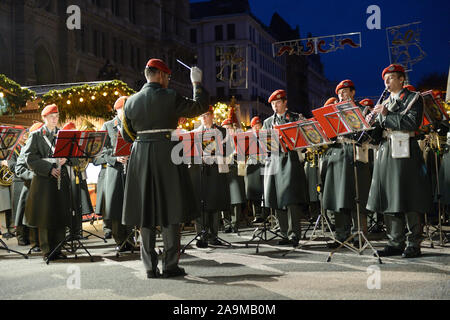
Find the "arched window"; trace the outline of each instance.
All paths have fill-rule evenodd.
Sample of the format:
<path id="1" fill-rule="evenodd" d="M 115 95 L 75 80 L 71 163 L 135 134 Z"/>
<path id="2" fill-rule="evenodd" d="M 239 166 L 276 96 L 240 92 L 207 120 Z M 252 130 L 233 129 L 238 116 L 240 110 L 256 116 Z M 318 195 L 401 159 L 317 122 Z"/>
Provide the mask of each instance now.
<path id="1" fill-rule="evenodd" d="M 4 74 L 9 77 L 12 77 L 12 73 L 11 66 L 12 64 L 10 60 L 11 53 L 10 55 L 10 50 L 6 49 L 8 50 L 0 50 L 0 74 Z M 5 41 L 1 35 L 0 36 L 0 48 L 11 48 L 11 46 L 7 46 Z"/>
<path id="2" fill-rule="evenodd" d="M 39 46 L 35 51 L 35 65 L 36 83 L 37 85 L 48 84 L 52 84 L 56 82 L 55 75 L 54 65 L 50 56 L 47 50 L 43 46 Z"/>

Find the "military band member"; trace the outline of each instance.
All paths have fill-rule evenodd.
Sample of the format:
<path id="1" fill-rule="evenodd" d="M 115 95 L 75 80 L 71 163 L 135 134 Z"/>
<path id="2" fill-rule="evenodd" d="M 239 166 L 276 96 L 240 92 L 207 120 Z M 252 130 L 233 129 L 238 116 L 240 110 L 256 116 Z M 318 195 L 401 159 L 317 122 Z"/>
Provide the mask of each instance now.
<path id="1" fill-rule="evenodd" d="M 367 230 L 372 233 L 382 232 L 384 223 L 383 216 L 381 213 L 377 213 L 367 212 L 368 217 L 372 217 L 368 227 L 371 227 Z M 367 143 L 368 151 L 368 159 L 369 167 L 371 175 L 373 174 L 374 161 L 378 148 L 379 147 L 370 141 Z M 363 115 L 366 116 L 372 112 L 374 107 L 374 102 L 371 98 L 367 98 L 360 101 L 359 104 L 364 107 Z"/>
<path id="2" fill-rule="evenodd" d="M 0 222 L 1 224 L 0 229 L 2 229 L 0 234 L 2 234 L 2 238 L 6 239 L 13 238 L 15 234 L 12 221 L 12 210 L 11 187 L 8 185 L 0 185 Z M 0 166 L 7 166 L 7 161 L 5 160 L 0 161 Z"/>
<path id="3" fill-rule="evenodd" d="M 354 137 L 350 136 L 336 138 L 336 143 L 332 144 L 327 152 L 326 163 L 326 173 L 324 181 L 323 202 L 324 209 L 334 212 L 336 237 L 338 241 L 343 242 L 349 237 L 351 233 L 355 233 L 358 229 L 357 220 L 357 212 L 355 199 L 356 195 L 355 182 L 353 145 L 351 139 L 359 137 L 357 133 Z M 361 230 L 367 234 L 367 217 L 365 209 L 371 179 L 369 166 L 368 163 L 361 161 L 356 158 L 356 163 L 359 191 Z M 354 84 L 351 80 L 342 80 L 335 89 L 338 96 L 339 102 L 352 101 L 363 111 L 364 108 L 354 101 L 356 91 Z M 334 249 L 340 245 L 337 241 L 327 246 Z M 359 245 L 359 239 L 354 237 L 354 246 Z"/>
<path id="4" fill-rule="evenodd" d="M 262 205 L 264 186 L 263 187 L 264 180 L 263 175 L 264 167 L 257 155 L 252 155 L 248 157 L 246 164 L 246 174 L 244 177 L 246 198 L 249 200 L 252 210 L 254 217 L 253 223 L 262 223 L 267 217 L 264 210 L 262 210 Z M 259 117 L 256 116 L 251 119 L 251 125 L 252 131 L 257 131 L 262 129 L 262 123 Z"/>
<path id="5" fill-rule="evenodd" d="M 270 161 L 266 165 L 264 179 L 264 196 L 266 206 L 274 209 L 280 225 L 280 232 L 286 238 L 279 241 L 280 245 L 292 244 L 295 248 L 297 246 L 301 235 L 300 224 L 300 216 L 303 210 L 302 206 L 306 206 L 307 200 L 306 180 L 305 173 L 297 152 L 295 151 L 290 151 L 276 155 L 272 153 Z M 263 122 L 263 129 L 271 130 L 275 125 L 279 125 L 304 119 L 303 115 L 289 111 L 287 105 L 288 102 L 285 90 L 275 90 L 269 98 L 267 102 L 271 103 L 274 114 Z"/>
<path id="6" fill-rule="evenodd" d="M 131 251 L 132 245 L 128 242 L 122 245 L 126 240 L 132 229 L 132 226 L 122 225 L 124 195 L 125 185 L 127 174 L 127 167 L 128 157 L 114 156 L 115 147 L 117 143 L 118 135 L 123 125 L 122 121 L 123 115 L 123 106 L 128 97 L 122 96 L 115 102 L 114 107 L 116 114 L 115 118 L 103 124 L 101 131 L 107 131 L 108 135 L 103 149 L 101 153 L 97 158 L 97 163 L 107 163 L 103 187 L 105 209 L 103 219 L 106 223 L 110 225 L 112 236 L 117 245 L 116 250 L 121 251 Z"/>
<path id="7" fill-rule="evenodd" d="M 70 200 L 69 195 L 69 178 L 66 164 L 70 165 L 67 159 L 51 158 L 59 129 L 57 126 L 59 119 L 58 107 L 54 104 L 45 107 L 41 114 L 43 118 L 45 125 L 38 130 L 32 133 L 26 143 L 23 150 L 25 160 L 30 169 L 34 172 L 25 209 L 25 215 L 26 221 L 29 226 L 38 227 L 40 248 L 44 254 L 45 261 L 48 257 L 65 237 L 65 228 L 70 225 L 70 221 L 71 217 L 69 205 Z M 67 258 L 64 254 L 59 251 L 53 255 L 52 259 L 56 259 Z"/>
<path id="8" fill-rule="evenodd" d="M 373 110 L 376 120 L 376 124 L 382 135 L 380 146 L 375 161 L 374 170 L 367 207 L 371 211 L 384 213 L 384 217 L 389 240 L 387 246 L 377 253 L 382 256 L 402 255 L 405 259 L 420 256 L 420 242 L 421 238 L 420 215 L 430 211 L 432 202 L 431 190 L 429 177 L 415 133 L 421 125 L 423 116 L 423 99 L 419 93 L 414 93 L 403 87 L 406 78 L 404 67 L 394 64 L 384 69 L 382 73 L 382 78 L 390 96 Z M 405 236 L 405 225 L 408 231 Z"/>
<path id="9" fill-rule="evenodd" d="M 224 218 L 230 223 L 225 228 L 225 233 L 238 233 L 239 223 L 242 211 L 242 205 L 246 203 L 244 176 L 239 175 L 238 168 L 239 165 L 237 161 L 234 143 L 232 136 L 239 127 L 235 113 L 230 111 L 230 116 L 222 122 L 222 126 L 227 130 L 227 135 L 225 138 L 227 144 L 225 145 L 233 151 L 230 156 L 232 160 L 229 166 L 229 171 L 227 174 L 230 196 L 230 209 L 224 212 Z"/>
<path id="10" fill-rule="evenodd" d="M 96 166 L 100 165 L 101 167 L 98 175 L 96 189 L 96 197 L 95 214 L 102 215 L 103 225 L 102 227 L 103 229 L 105 239 L 111 239 L 112 237 L 111 221 L 106 219 L 105 221 L 106 214 L 105 211 L 105 178 L 107 166 L 107 161 L 105 157 L 97 157 L 92 160 L 92 163 Z"/>
<path id="11" fill-rule="evenodd" d="M 23 230 L 23 234 L 24 242 L 31 246 L 31 252 L 41 252 L 39 241 L 38 228 L 28 226 L 24 214 L 30 188 L 34 173 L 27 165 L 24 156 L 24 149 L 23 146 L 14 166 L 14 174 L 23 181 L 23 186 L 20 194 L 16 212 L 15 225 L 17 230 Z M 28 130 L 29 135 L 38 130 L 44 125 L 44 123 L 38 122 L 32 125 Z M 18 236 L 18 241 L 21 239 Z M 29 139 L 28 135 L 27 139 Z"/>
<path id="12" fill-rule="evenodd" d="M 220 212 L 229 210 L 230 202 L 230 196 L 227 177 L 226 173 L 219 172 L 219 164 L 215 161 L 208 162 L 204 161 L 201 165 L 197 164 L 191 165 L 189 171 L 194 190 L 195 201 L 198 205 L 200 211 L 202 215 L 196 219 L 196 229 L 199 234 L 203 229 L 207 233 L 195 243 L 198 248 L 205 248 L 209 245 L 220 245 L 222 244 L 218 238 L 219 222 Z M 226 129 L 214 123 L 214 111 L 212 105 L 207 111 L 201 115 L 201 125 L 193 131 L 200 132 L 204 132 L 208 130 L 218 130 L 222 137 L 222 142 L 226 135 Z M 210 145 L 216 143 L 212 142 Z"/>
<path id="13" fill-rule="evenodd" d="M 75 217 L 74 228 L 73 233 L 82 236 L 82 221 L 83 215 L 87 215 L 94 212 L 86 180 L 87 178 L 85 167 L 89 160 L 83 159 L 78 159 L 78 165 L 73 166 L 72 169 L 73 169 L 70 175 L 71 181 L 72 200 L 73 208 L 75 211 Z M 77 130 L 76 125 L 72 122 L 68 122 L 61 130 Z"/>
<path id="14" fill-rule="evenodd" d="M 445 205 L 450 206 L 450 188 L 447 186 L 450 186 L 450 132 L 448 132 L 447 137 L 446 144 L 442 146 L 442 154 L 443 154 L 439 171 L 439 192 L 438 196 L 440 199 L 441 203 Z"/>
<path id="15" fill-rule="evenodd" d="M 24 183 L 22 179 L 15 174 L 15 168 L 17 161 L 19 155 L 26 139 L 26 133 L 22 135 L 16 147 L 13 151 L 11 158 L 7 162 L 10 171 L 14 174 L 13 178 L 13 182 L 11 186 L 11 193 L 12 199 L 11 203 L 12 211 L 12 222 L 14 223 L 16 219 L 17 209 L 20 197 Z M 16 224 L 16 237 L 19 245 L 24 246 L 30 244 L 29 237 L 29 233 L 28 228 L 22 225 L 18 226 Z M 15 127 L 21 129 L 25 129 L 22 127 Z"/>
<path id="16" fill-rule="evenodd" d="M 195 117 L 208 110 L 208 95 L 201 86 L 202 76 L 201 69 L 192 66 L 191 76 L 194 92 L 193 100 L 180 95 L 175 91 L 168 88 L 171 75 L 171 71 L 161 59 L 149 59 L 144 72 L 147 82 L 140 91 L 129 98 L 124 107 L 124 120 L 121 132 L 125 140 L 130 142 L 134 141 L 128 168 L 128 177 L 125 188 L 124 215 L 124 224 L 141 226 L 141 257 L 149 279 L 160 276 L 157 255 L 155 251 L 156 231 L 156 226 L 161 226 L 164 246 L 164 250 L 162 262 L 163 277 L 171 277 L 182 276 L 186 274 L 184 269 L 178 266 L 180 241 L 180 223 L 188 222 L 198 216 L 199 212 L 195 202 L 187 166 L 183 164 L 175 165 L 171 157 L 172 150 L 177 142 L 171 140 L 171 132 L 177 128 L 179 117 Z"/>

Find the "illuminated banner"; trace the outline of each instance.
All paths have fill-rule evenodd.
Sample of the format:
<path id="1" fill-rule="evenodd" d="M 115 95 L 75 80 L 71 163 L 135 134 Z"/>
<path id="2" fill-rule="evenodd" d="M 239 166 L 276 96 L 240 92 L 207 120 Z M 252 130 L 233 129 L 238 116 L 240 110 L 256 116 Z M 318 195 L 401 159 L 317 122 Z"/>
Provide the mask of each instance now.
<path id="1" fill-rule="evenodd" d="M 240 89 L 248 89 L 248 68 L 247 47 L 239 46 L 224 46 L 222 47 L 216 47 L 216 55 L 220 61 L 220 66 L 218 72 L 216 76 L 219 80 L 224 81 L 229 83 L 229 88 Z"/>
<path id="2" fill-rule="evenodd" d="M 412 65 L 415 64 L 424 58 L 427 54 L 420 47 L 420 22 L 415 22 L 413 23 L 386 28 L 388 46 L 389 50 L 390 64 L 399 64 L 405 67 L 405 71 L 412 71 Z"/>
<path id="3" fill-rule="evenodd" d="M 351 33 L 318 37 L 316 37 L 278 42 L 272 44 L 273 54 L 274 57 L 281 56 L 286 53 L 290 55 L 307 55 L 333 52 L 346 47 L 355 48 L 361 48 L 361 32 L 354 32 L 356 33 Z"/>

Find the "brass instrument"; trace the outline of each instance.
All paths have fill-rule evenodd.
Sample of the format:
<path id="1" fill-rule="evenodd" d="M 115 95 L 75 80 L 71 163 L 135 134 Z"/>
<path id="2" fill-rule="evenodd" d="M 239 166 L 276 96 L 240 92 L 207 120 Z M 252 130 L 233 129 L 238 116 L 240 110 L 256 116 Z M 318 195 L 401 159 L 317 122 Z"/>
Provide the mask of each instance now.
<path id="1" fill-rule="evenodd" d="M 325 153 L 328 148 L 325 144 L 324 146 L 322 146 L 311 148 L 307 148 L 307 151 L 305 155 L 305 160 L 310 163 L 310 167 L 313 168 L 319 165 L 317 163 L 321 155 Z"/>
<path id="2" fill-rule="evenodd" d="M 82 179 L 85 180 L 86 180 L 87 176 L 86 174 L 86 170 L 90 162 L 89 159 L 80 158 L 79 160 L 78 158 L 78 165 L 73 166 L 73 169 L 76 174 L 75 177 L 76 184 L 78 184 L 80 183 L 79 178 L 79 174 L 81 174 Z"/>
<path id="3" fill-rule="evenodd" d="M 0 168 L 0 185 L 3 186 L 8 187 L 12 185 L 13 181 L 14 173 L 12 172 L 11 171 L 8 166 L 4 165 L 3 164 Z"/>
<path id="4" fill-rule="evenodd" d="M 447 136 L 440 136 L 438 133 L 434 132 L 430 132 L 426 137 L 426 145 L 432 150 L 439 151 L 439 152 L 443 151 L 443 147 L 445 146 L 447 138 L 445 137 Z"/>

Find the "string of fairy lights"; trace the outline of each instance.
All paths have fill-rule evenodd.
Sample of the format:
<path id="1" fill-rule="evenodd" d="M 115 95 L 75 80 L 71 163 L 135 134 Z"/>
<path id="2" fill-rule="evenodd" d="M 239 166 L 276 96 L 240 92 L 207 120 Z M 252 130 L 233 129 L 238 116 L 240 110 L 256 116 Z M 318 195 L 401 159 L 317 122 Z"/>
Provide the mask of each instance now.
<path id="1" fill-rule="evenodd" d="M 136 92 L 127 86 L 124 82 L 115 79 L 114 81 L 98 84 L 94 86 L 85 85 L 59 90 L 52 90 L 42 96 L 42 100 L 39 104 L 41 109 L 51 103 L 58 104 L 61 122 L 67 119 L 75 119 L 81 116 L 96 118 L 110 119 L 114 114 L 113 106 L 116 100 L 121 96 L 128 96 Z"/>
<path id="2" fill-rule="evenodd" d="M 229 105 L 223 102 L 218 102 L 213 105 L 214 113 L 214 122 L 219 125 L 226 119 L 229 117 L 230 109 L 235 107 L 235 102 L 233 99 Z M 187 131 L 190 131 L 194 129 L 199 125 L 201 121 L 200 116 L 197 117 L 185 119 L 185 121 L 178 126 L 179 129 L 183 129 Z M 249 125 L 247 124 L 241 121 L 241 128 L 246 129 Z"/>

